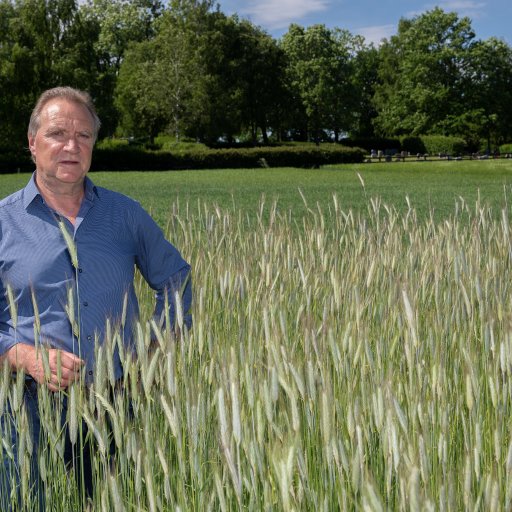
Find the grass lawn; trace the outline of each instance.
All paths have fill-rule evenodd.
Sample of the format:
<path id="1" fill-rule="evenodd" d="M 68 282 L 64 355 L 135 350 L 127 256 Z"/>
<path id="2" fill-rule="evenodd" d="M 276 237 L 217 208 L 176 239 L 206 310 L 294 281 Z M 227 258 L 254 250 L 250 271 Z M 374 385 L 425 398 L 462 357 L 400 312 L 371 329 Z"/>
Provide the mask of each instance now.
<path id="1" fill-rule="evenodd" d="M 199 202 L 229 208 L 234 205 L 249 215 L 254 215 L 263 196 L 267 205 L 277 200 L 280 211 L 290 211 L 300 216 L 305 208 L 299 189 L 302 191 L 310 207 L 314 207 L 318 203 L 323 209 L 332 203 L 332 195 L 336 194 L 342 210 L 366 211 L 369 198 L 380 197 L 383 203 L 392 205 L 400 211 L 407 210 L 406 196 L 421 217 L 433 209 L 436 220 L 441 220 L 454 212 L 455 203 L 461 196 L 472 208 L 479 195 L 483 204 L 490 204 L 498 215 L 512 189 L 512 160 L 490 160 L 488 161 L 401 162 L 330 166 L 315 170 L 294 168 L 161 172 L 132 172 L 118 173 L 96 172 L 90 175 L 96 184 L 122 192 L 138 200 L 153 213 L 158 221 L 163 223 L 173 203 L 177 200 L 183 205 L 188 202 L 193 208 Z M 29 175 L 0 175 L 0 198 L 24 186 Z"/>

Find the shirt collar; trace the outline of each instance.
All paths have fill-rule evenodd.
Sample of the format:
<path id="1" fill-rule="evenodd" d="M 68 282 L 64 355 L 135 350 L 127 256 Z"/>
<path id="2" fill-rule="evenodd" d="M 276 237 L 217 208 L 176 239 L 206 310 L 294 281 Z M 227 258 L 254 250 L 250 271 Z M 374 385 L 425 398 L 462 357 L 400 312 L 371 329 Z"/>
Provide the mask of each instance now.
<path id="1" fill-rule="evenodd" d="M 42 197 L 38 189 L 35 181 L 35 177 L 36 173 L 34 172 L 31 178 L 27 184 L 24 190 L 23 197 L 23 205 L 25 209 L 39 196 L 42 200 Z M 86 176 L 84 181 L 85 193 L 84 198 L 90 201 L 94 201 L 94 196 L 98 196 L 97 188 L 94 184 L 91 179 Z"/>
<path id="2" fill-rule="evenodd" d="M 94 199 L 94 195 L 98 197 L 98 192 L 97 188 L 92 181 L 87 175 L 85 178 L 85 198 L 91 201 L 95 200 Z"/>

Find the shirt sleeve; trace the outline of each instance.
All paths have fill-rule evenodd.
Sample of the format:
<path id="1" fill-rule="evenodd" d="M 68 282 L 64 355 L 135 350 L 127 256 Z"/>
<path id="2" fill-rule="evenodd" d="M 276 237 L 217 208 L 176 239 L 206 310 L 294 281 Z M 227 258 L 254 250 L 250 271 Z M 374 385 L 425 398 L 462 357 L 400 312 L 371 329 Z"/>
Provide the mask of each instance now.
<path id="1" fill-rule="evenodd" d="M 161 229 L 146 211 L 139 204 L 135 219 L 137 243 L 136 265 L 151 288 L 156 291 L 156 300 L 154 316 L 158 324 L 162 325 L 165 318 L 165 305 L 167 301 L 170 321 L 173 328 L 175 329 L 179 320 L 178 311 L 182 313 L 183 325 L 190 329 L 192 325 L 191 307 L 192 303 L 192 286 L 190 272 L 190 266 L 182 257 L 180 253 L 170 242 L 166 240 Z"/>
<path id="2" fill-rule="evenodd" d="M 0 329 L 0 357 L 5 355 L 10 348 L 11 348 L 18 343 L 17 342 L 9 333 L 9 332 L 2 329 Z"/>
<path id="3" fill-rule="evenodd" d="M 15 330 L 12 325 L 11 314 L 8 305 L 7 293 L 2 281 L 0 279 L 0 356 L 5 355 L 8 350 L 18 343 Z"/>

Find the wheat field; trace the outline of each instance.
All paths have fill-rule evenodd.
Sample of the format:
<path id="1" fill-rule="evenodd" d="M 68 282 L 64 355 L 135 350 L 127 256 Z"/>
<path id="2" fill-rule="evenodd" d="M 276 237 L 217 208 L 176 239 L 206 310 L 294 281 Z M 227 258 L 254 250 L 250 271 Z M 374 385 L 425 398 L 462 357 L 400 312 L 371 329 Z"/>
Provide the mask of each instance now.
<path id="1" fill-rule="evenodd" d="M 512 506 L 512 321 L 512 228 L 506 200 L 499 214 L 484 205 L 456 201 L 452 215 L 441 222 L 418 217 L 412 204 L 404 214 L 375 198 L 368 200 L 366 213 L 344 211 L 335 195 L 324 208 L 304 202 L 307 213 L 299 217 L 262 201 L 257 215 L 249 217 L 235 207 L 223 209 L 205 204 L 174 204 L 166 228 L 171 240 L 191 263 L 194 283 L 193 329 L 176 337 L 148 321 L 152 294 L 140 280 L 137 284 L 144 317 L 136 332 L 137 359 L 123 350 L 124 380 L 123 393 L 115 393 L 109 354 L 121 341 L 114 331 L 99 353 L 95 384 L 88 390 L 77 384 L 66 392 L 70 404 L 69 429 L 79 451 L 82 441 L 82 420 L 88 427 L 94 448 L 95 493 L 89 503 L 62 464 L 62 437 L 56 416 L 60 398 L 41 388 L 39 392 L 44 429 L 38 454 L 30 444 L 21 399 L 23 381 L 4 369 L 0 384 L 0 410 L 9 402 L 22 438 L 18 454 L 22 472 L 20 496 L 13 496 L 13 509 L 35 510 L 28 479 L 28 461 L 36 456 L 45 486 L 48 510 L 141 511 L 330 510 L 509 510 Z M 4 456 L 13 456 L 4 435 Z M 156 333 L 157 345 L 150 348 L 151 332 Z M 117 448 L 114 459 L 108 454 L 110 444 Z"/>

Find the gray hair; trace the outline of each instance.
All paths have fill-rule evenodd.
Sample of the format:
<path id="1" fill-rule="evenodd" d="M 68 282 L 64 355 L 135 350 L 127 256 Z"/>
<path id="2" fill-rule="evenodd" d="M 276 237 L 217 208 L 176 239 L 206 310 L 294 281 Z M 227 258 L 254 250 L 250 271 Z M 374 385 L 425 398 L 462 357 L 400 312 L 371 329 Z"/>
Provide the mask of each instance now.
<path id="1" fill-rule="evenodd" d="M 67 87 L 57 87 L 44 91 L 40 96 L 32 112 L 29 123 L 28 132 L 28 137 L 35 137 L 41 123 L 40 120 L 42 111 L 44 107 L 50 100 L 57 99 L 64 99 L 83 106 L 89 111 L 93 119 L 93 136 L 95 141 L 100 128 L 101 123 L 89 93 L 66 86 Z"/>

